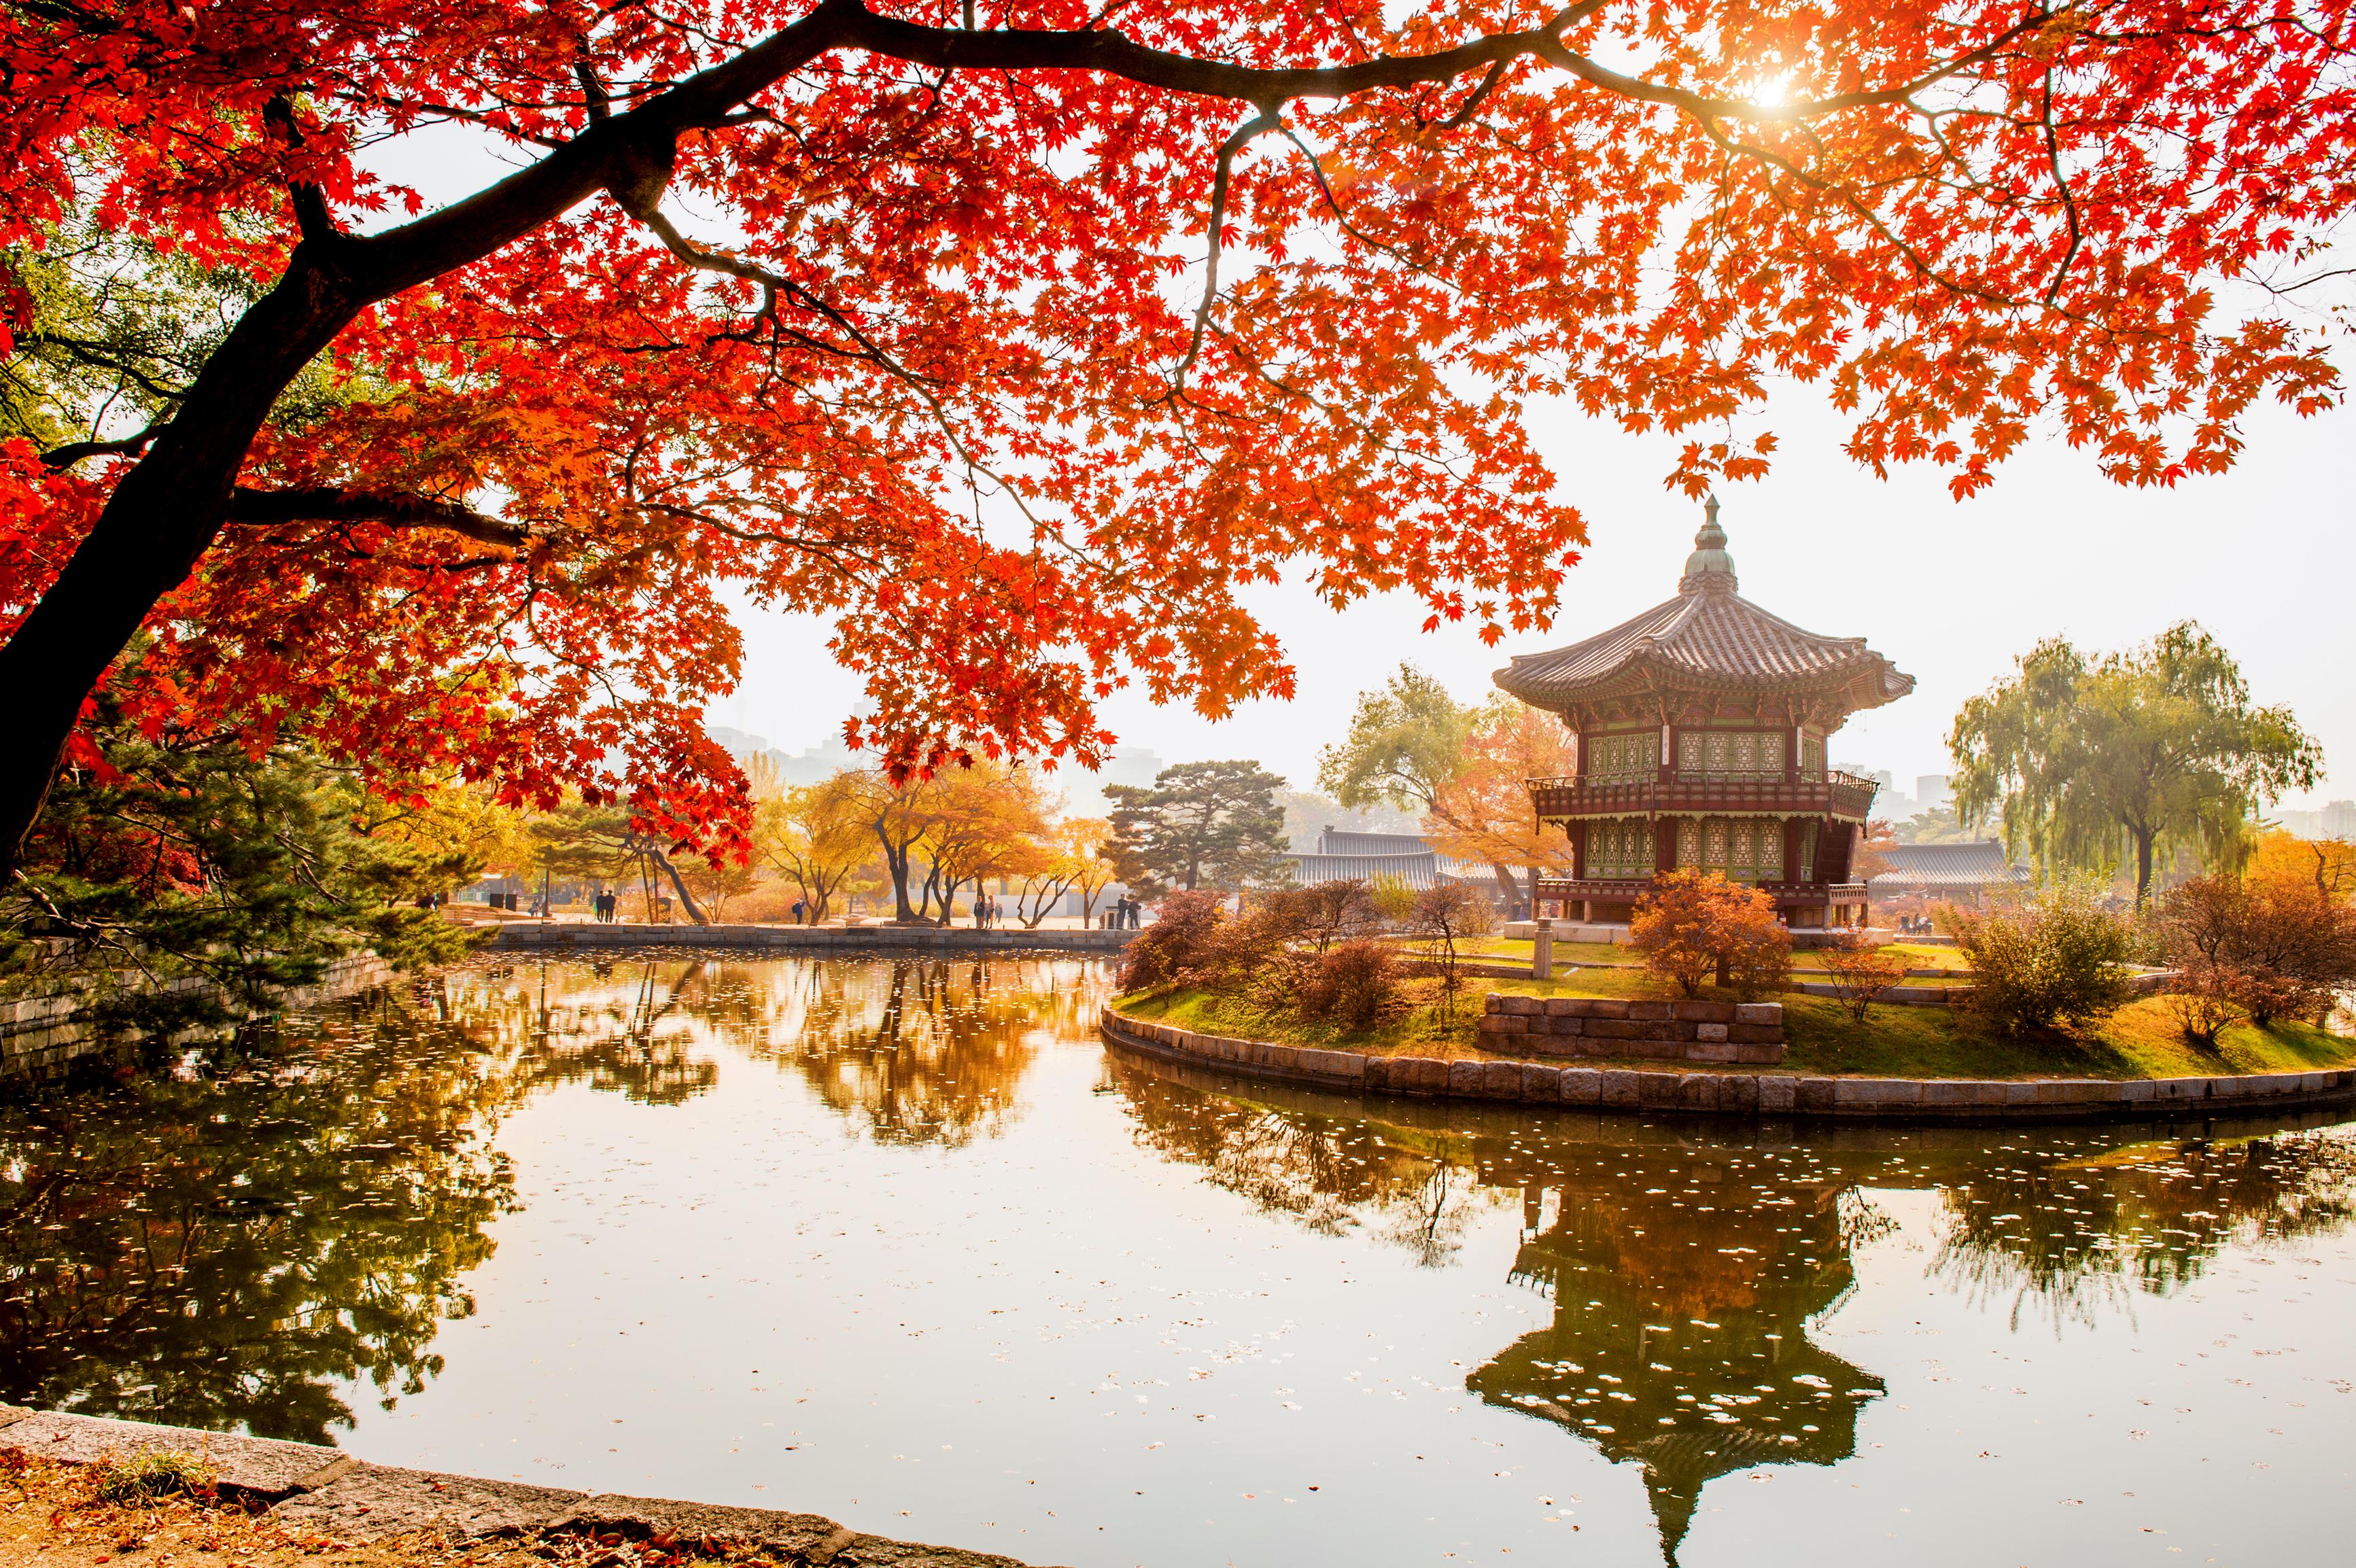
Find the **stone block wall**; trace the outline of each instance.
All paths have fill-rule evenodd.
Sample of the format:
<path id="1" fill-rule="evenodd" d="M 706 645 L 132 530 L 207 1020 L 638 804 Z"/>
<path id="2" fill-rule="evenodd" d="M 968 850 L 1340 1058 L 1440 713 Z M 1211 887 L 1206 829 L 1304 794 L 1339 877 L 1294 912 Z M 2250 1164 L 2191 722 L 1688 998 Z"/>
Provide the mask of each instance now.
<path id="1" fill-rule="evenodd" d="M 1584 1111 L 1700 1114 L 1746 1117 L 1890 1121 L 2043 1121 L 2101 1117 L 2200 1117 L 2344 1104 L 2356 1098 L 2356 1069 L 2154 1080 L 1926 1080 L 1776 1073 L 1703 1067 L 1593 1067 L 1525 1061 L 1451 1060 L 1296 1047 L 1198 1032 L 1166 1023 L 1127 1017 L 1106 1006 L 1099 1018 L 1108 1040 L 1217 1070 L 1347 1093 L 1374 1093 L 1567 1107 Z"/>
<path id="2" fill-rule="evenodd" d="M 1633 1000 L 1575 997 L 1542 997 L 1490 993 L 1477 1029 L 1477 1045 L 1486 1051 L 1548 1056 L 1623 1057 L 1732 1065 L 1772 1065 L 1784 1056 L 1783 1004 L 1686 1000 Z"/>

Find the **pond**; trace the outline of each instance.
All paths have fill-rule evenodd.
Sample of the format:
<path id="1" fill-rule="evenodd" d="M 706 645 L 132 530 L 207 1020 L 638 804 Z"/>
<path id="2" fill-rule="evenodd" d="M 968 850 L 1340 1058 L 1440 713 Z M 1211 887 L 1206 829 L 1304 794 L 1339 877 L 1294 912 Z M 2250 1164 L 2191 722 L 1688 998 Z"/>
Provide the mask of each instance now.
<path id="1" fill-rule="evenodd" d="M 467 967 L 298 1019 L 242 1053 L 21 1093 L 0 1111 L 0 1399 L 338 1444 L 369 1459 L 586 1488 L 819 1511 L 874 1532 L 1074 1565 L 1385 1563 L 1543 1557 L 1617 1564 L 2344 1561 L 2356 1458 L 2356 1128 L 2327 1118 L 2160 1129 L 1794 1129 L 1336 1098 L 1206 1075 L 1104 1048 L 1091 1024 L 1109 980 L 1092 961 L 741 960 L 663 956 Z"/>

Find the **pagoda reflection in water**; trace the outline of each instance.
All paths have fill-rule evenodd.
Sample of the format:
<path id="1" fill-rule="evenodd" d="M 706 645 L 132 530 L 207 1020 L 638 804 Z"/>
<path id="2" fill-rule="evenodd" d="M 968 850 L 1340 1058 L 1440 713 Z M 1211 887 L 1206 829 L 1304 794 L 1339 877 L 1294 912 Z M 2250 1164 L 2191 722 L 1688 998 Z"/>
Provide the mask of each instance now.
<path id="1" fill-rule="evenodd" d="M 1848 1246 L 1862 1210 L 1837 1178 L 1753 1188 L 1758 1167 L 1698 1149 L 1617 1149 L 1597 1158 L 1592 1173 L 1566 1171 L 1553 1222 L 1542 1225 L 1544 1189 L 1525 1189 L 1531 1232 L 1517 1254 L 1513 1280 L 1553 1294 L 1554 1324 L 1518 1340 L 1467 1379 L 1484 1401 L 1558 1423 L 1594 1445 L 1610 1460 L 1641 1465 L 1667 1563 L 1674 1564 L 1707 1482 L 1762 1465 L 1838 1463 L 1855 1452 L 1858 1409 L 1885 1392 L 1881 1381 L 1811 1343 L 1807 1328 L 1853 1288 Z"/>

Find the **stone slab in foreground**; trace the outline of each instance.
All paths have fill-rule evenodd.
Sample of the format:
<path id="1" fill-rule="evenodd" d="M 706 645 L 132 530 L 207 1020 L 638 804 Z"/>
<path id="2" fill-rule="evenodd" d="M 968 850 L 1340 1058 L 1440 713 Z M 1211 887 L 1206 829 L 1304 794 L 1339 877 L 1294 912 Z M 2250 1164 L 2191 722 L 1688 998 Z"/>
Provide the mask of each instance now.
<path id="1" fill-rule="evenodd" d="M 199 1454 L 214 1468 L 220 1487 L 270 1503 L 272 1514 L 322 1533 L 355 1541 L 424 1532 L 462 1539 L 519 1539 L 584 1534 L 726 1542 L 811 1568 L 1026 1568 L 1013 1558 L 862 1534 L 819 1515 L 569 1490 L 365 1463 L 331 1447 L 0 1405 L 0 1447 L 80 1464 L 163 1451 Z"/>

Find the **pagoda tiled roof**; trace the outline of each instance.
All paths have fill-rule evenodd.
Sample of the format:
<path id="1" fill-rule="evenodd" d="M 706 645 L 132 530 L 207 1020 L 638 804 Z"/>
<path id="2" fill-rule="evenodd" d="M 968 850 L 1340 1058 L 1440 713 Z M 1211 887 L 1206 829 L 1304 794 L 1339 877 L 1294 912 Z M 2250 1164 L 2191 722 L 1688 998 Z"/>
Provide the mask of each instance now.
<path id="1" fill-rule="evenodd" d="M 1494 676 L 1496 686 L 1528 703 L 1551 709 L 1649 689 L 1741 689 L 1766 692 L 1842 691 L 1852 709 L 1877 707 L 1908 694 L 1915 683 L 1858 638 L 1828 637 L 1805 630 L 1740 596 L 1713 504 L 1676 596 L 1605 631 L 1566 647 L 1517 657 Z"/>

